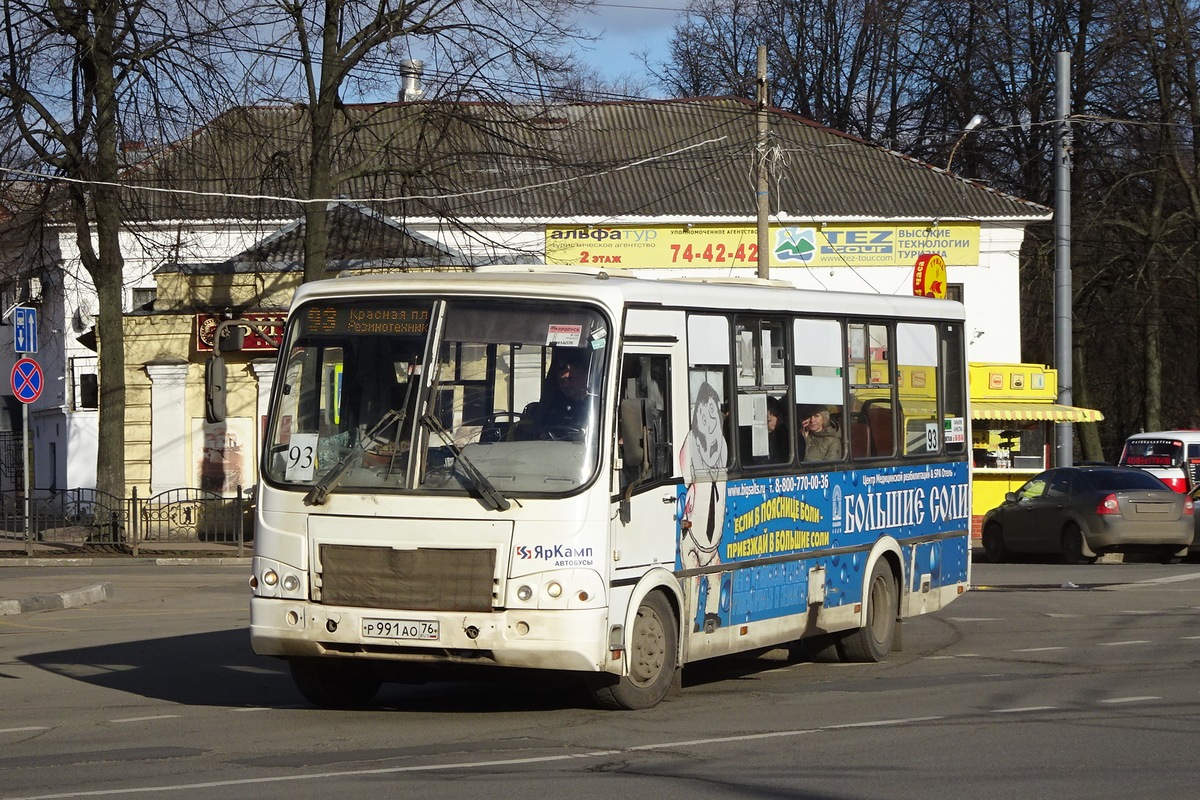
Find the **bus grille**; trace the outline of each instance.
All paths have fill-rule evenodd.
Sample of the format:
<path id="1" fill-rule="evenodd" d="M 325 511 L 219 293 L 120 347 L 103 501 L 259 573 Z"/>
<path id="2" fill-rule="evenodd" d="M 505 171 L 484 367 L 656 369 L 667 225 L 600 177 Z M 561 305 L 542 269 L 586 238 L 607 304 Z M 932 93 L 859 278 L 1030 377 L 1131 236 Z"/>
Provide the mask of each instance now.
<path id="1" fill-rule="evenodd" d="M 321 571 L 319 581 L 319 594 L 314 598 L 324 605 L 331 605 L 428 611 L 491 611 L 495 600 L 495 549 L 456 549 L 424 548 L 401 550 L 385 547 L 369 547 L 324 544 L 320 546 Z"/>

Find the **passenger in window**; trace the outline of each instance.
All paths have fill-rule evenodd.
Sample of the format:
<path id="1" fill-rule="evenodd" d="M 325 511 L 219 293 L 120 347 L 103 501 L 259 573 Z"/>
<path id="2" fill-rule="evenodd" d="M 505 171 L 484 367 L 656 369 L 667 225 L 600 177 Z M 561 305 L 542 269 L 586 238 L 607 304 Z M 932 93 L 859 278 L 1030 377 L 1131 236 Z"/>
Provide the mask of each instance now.
<path id="1" fill-rule="evenodd" d="M 817 405 L 800 406 L 801 427 L 805 445 L 803 461 L 808 462 L 833 461 L 842 459 L 842 438 L 840 433 L 832 423 L 828 407 Z"/>
<path id="2" fill-rule="evenodd" d="M 791 460 L 785 409 L 783 402 L 772 396 L 767 397 L 767 423 L 769 454 L 769 463 L 779 463 Z"/>

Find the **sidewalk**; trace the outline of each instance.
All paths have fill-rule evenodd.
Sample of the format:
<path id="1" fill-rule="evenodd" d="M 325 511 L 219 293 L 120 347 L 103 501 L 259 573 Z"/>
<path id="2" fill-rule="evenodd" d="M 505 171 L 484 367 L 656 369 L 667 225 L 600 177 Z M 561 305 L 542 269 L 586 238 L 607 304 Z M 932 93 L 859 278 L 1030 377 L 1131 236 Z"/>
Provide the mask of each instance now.
<path id="1" fill-rule="evenodd" d="M 139 564 L 162 566 L 197 564 L 226 565 L 250 565 L 250 556 L 237 557 L 235 549 L 226 547 L 192 551 L 145 551 L 137 557 L 109 549 L 99 550 L 82 547 L 66 547 L 32 543 L 32 555 L 28 555 L 24 541 L 0 539 L 0 617 L 32 612 L 73 608 L 104 601 L 112 596 L 114 590 L 110 581 L 96 580 L 96 568 L 107 564 L 126 566 Z"/>

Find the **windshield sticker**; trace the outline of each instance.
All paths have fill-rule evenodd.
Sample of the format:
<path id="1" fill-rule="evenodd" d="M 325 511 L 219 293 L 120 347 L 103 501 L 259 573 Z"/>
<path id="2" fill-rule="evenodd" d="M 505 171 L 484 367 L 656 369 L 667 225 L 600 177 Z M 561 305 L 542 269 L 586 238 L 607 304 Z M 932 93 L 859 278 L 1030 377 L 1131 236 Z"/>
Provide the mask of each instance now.
<path id="1" fill-rule="evenodd" d="M 577 347 L 581 346 L 583 339 L 583 325 L 550 324 L 548 327 L 546 345 L 551 346 L 560 346 Z"/>

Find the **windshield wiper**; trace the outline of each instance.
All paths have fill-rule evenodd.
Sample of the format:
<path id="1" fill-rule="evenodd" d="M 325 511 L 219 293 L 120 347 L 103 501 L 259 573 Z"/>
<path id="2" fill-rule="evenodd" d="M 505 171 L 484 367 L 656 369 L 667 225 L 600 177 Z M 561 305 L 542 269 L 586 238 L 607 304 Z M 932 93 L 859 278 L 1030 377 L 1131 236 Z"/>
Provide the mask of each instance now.
<path id="1" fill-rule="evenodd" d="M 304 505 L 324 505 L 330 492 L 335 488 L 351 463 L 357 458 L 361 457 L 369 443 L 375 441 L 375 436 L 393 422 L 397 425 L 397 440 L 406 415 L 406 410 L 388 410 L 378 422 L 360 438 L 350 450 L 338 461 L 336 465 L 317 482 L 304 497 Z"/>
<path id="2" fill-rule="evenodd" d="M 486 475 L 479 470 L 454 441 L 447 430 L 437 418 L 431 414 L 426 414 L 419 419 L 423 425 L 438 435 L 446 446 L 453 452 L 457 462 L 462 464 L 465 472 L 471 479 L 484 502 L 492 509 L 504 511 L 511 507 L 511 503 L 494 485 Z"/>

